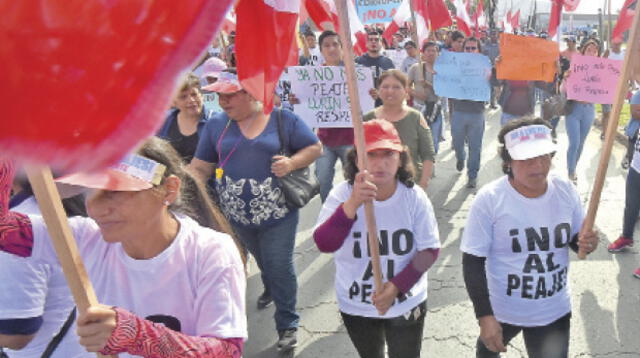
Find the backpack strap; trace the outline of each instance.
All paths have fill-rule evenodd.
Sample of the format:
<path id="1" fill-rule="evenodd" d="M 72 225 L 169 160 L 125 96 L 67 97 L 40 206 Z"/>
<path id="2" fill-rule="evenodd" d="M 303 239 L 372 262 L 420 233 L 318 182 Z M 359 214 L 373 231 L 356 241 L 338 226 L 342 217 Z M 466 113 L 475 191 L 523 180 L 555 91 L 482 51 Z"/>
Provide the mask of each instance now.
<path id="1" fill-rule="evenodd" d="M 56 336 L 51 340 L 40 358 L 49 358 L 55 350 L 59 345 L 61 341 L 69 330 L 76 317 L 76 308 L 74 307 L 67 318 L 67 319 Z"/>

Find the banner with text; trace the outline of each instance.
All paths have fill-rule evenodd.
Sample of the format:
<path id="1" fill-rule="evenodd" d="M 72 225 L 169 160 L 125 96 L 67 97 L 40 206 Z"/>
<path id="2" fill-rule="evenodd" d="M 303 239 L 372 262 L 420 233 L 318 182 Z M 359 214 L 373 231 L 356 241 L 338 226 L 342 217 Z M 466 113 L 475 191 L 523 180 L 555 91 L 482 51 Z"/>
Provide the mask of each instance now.
<path id="1" fill-rule="evenodd" d="M 571 73 L 567 81 L 567 98 L 591 103 L 608 104 L 613 104 L 615 97 L 616 87 L 621 75 L 621 70 L 623 61 L 591 56 L 586 56 L 574 54 L 571 60 Z"/>
<path id="2" fill-rule="evenodd" d="M 491 92 L 489 80 L 492 66 L 489 58 L 485 55 L 474 53 L 458 53 L 444 50 L 436 60 L 434 67 L 436 73 L 434 76 L 434 88 L 436 95 L 443 97 L 467 100 L 480 101 L 489 101 Z"/>
<path id="3" fill-rule="evenodd" d="M 288 68 L 289 76 L 291 83 L 291 91 L 301 103 L 294 106 L 294 110 L 311 128 L 352 127 L 350 107 L 350 100 L 344 67 L 340 66 L 294 66 Z M 361 107 L 363 114 L 374 108 L 374 101 L 369 92 L 372 87 L 373 80 L 371 68 L 363 67 L 356 67 L 356 74 Z"/>
<path id="4" fill-rule="evenodd" d="M 356 0 L 355 2 L 358 15 L 363 24 L 368 24 L 387 23 L 392 22 L 393 18 L 403 0 Z"/>

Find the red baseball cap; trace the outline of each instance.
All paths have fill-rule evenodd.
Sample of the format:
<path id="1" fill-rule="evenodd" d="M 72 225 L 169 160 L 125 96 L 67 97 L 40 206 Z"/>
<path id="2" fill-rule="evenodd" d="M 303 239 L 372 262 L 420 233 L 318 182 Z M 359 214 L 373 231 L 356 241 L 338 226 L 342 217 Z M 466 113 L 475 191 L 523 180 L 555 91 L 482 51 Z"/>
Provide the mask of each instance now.
<path id="1" fill-rule="evenodd" d="M 393 124 L 386 120 L 382 119 L 375 119 L 363 123 L 365 138 L 365 148 L 366 152 L 381 149 L 386 149 L 401 152 L 405 149 L 401 141 L 398 133 Z"/>

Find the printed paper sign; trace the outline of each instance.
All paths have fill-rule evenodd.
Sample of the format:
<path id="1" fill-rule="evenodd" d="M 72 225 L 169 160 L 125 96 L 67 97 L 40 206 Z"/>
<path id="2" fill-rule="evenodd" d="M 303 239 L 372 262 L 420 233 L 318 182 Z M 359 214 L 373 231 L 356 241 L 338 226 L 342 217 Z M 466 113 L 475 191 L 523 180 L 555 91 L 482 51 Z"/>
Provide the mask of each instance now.
<path id="1" fill-rule="evenodd" d="M 363 24 L 368 24 L 387 23 L 392 22 L 394 16 L 403 0 L 356 0 L 355 2 L 358 15 Z"/>
<path id="2" fill-rule="evenodd" d="M 391 59 L 396 69 L 402 69 L 402 64 L 404 60 L 408 57 L 406 50 L 402 49 L 390 49 L 392 50 L 387 50 L 385 51 L 385 55 Z"/>
<path id="3" fill-rule="evenodd" d="M 295 66 L 288 69 L 291 86 L 291 91 L 301 102 L 294 106 L 294 112 L 300 116 L 311 128 L 345 127 L 352 127 L 350 107 L 350 100 L 344 67 L 340 66 L 320 66 L 316 67 L 306 66 Z M 356 74 L 359 96 L 362 112 L 364 113 L 374 108 L 374 100 L 369 94 L 373 81 L 371 69 L 366 67 L 356 67 Z"/>
<path id="4" fill-rule="evenodd" d="M 553 82 L 557 67 L 557 61 L 559 57 L 559 51 L 558 44 L 555 42 L 537 38 L 518 36 L 504 33 L 500 35 L 500 61 L 496 63 L 497 79 L 536 81 Z"/>
<path id="5" fill-rule="evenodd" d="M 434 88 L 436 95 L 443 97 L 467 100 L 480 101 L 490 101 L 490 85 L 489 81 L 492 66 L 489 58 L 485 55 L 474 53 L 458 53 L 444 50 L 436 60 L 434 67 L 435 72 L 434 79 Z"/>
<path id="6" fill-rule="evenodd" d="M 615 97 L 616 87 L 620 78 L 623 61 L 597 57 L 593 56 L 585 56 L 574 54 L 571 61 L 571 73 L 568 78 L 566 87 L 567 91 L 567 98 L 591 103 L 608 104 L 613 104 Z"/>

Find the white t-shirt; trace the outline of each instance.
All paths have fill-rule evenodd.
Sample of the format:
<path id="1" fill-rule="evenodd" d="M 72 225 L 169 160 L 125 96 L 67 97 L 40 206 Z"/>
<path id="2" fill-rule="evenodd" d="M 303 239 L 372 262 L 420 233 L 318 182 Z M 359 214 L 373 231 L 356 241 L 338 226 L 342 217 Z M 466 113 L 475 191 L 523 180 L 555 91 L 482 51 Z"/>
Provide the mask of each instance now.
<path id="1" fill-rule="evenodd" d="M 323 64 L 324 63 L 324 59 L 321 53 L 319 46 L 314 47 L 316 48 L 309 48 L 310 57 L 309 58 L 307 64 L 306 62 L 306 66 L 319 66 Z M 304 56 L 304 51 L 301 47 L 299 53 L 300 56 Z"/>
<path id="2" fill-rule="evenodd" d="M 120 243 L 111 244 L 104 241 L 96 222 L 87 218 L 73 218 L 69 220 L 82 258 L 100 303 L 123 308 L 143 318 L 162 323 L 175 330 L 191 336 L 209 336 L 225 338 L 247 338 L 247 327 L 245 311 L 245 294 L 246 282 L 243 265 L 238 251 L 230 236 L 200 226 L 192 219 L 183 215 L 176 214 L 180 227 L 178 234 L 170 246 L 154 258 L 146 260 L 135 260 L 126 254 Z M 33 215 L 32 220 L 34 235 L 33 257 L 49 263 L 56 263 L 56 257 L 42 218 Z M 127 354 L 119 354 L 119 358 L 132 357 Z"/>
<path id="3" fill-rule="evenodd" d="M 568 281 L 569 241 L 581 229 L 584 213 L 578 193 L 570 182 L 555 175 L 549 175 L 547 192 L 539 198 L 526 198 L 516 191 L 509 182 L 506 175 L 481 188 L 471 207 L 461 243 L 461 251 L 480 257 L 486 257 L 486 272 L 491 305 L 497 321 L 525 327 L 545 326 L 571 311 Z"/>
<path id="4" fill-rule="evenodd" d="M 41 327 L 27 346 L 20 350 L 4 349 L 10 358 L 33 358 L 40 357 L 47 346 L 63 325 L 75 305 L 60 266 L 38 262 L 31 258 L 23 258 L 6 253 L 0 251 L 0 319 L 17 319 L 37 317 L 42 316 L 43 322 Z M 65 358 L 86 352 L 78 343 L 78 338 L 74 331 L 69 330 L 52 355 L 52 358 Z M 33 195 L 11 210 L 27 214 L 39 215 L 39 208 Z"/>
<path id="5" fill-rule="evenodd" d="M 624 60 L 625 53 L 624 49 L 623 51 L 622 49 L 620 53 L 616 53 L 612 51 L 609 52 L 609 56 L 608 57 L 609 59 L 618 60 Z"/>
<path id="6" fill-rule="evenodd" d="M 635 170 L 636 172 L 640 173 L 640 140 L 637 140 L 634 147 L 634 151 L 631 164 L 631 168 Z"/>
<path id="7" fill-rule="evenodd" d="M 391 198 L 381 202 L 375 200 L 374 207 L 377 227 L 379 231 L 380 249 L 380 260 L 384 282 L 403 270 L 419 250 L 440 247 L 438 229 L 432 206 L 424 191 L 415 184 L 411 189 L 398 182 L 397 189 Z M 421 278 L 401 300 L 397 299 L 389 310 L 384 316 L 380 316 L 371 302 L 374 289 L 374 282 L 368 250 L 364 205 L 357 210 L 357 218 L 341 248 L 335 252 L 336 278 L 335 285 L 338 302 L 341 311 L 348 314 L 366 317 L 391 318 L 400 316 L 408 312 L 427 298 L 427 272 Z M 320 213 L 316 227 L 324 222 L 334 213 L 338 206 L 351 196 L 352 186 L 344 181 L 331 191 Z"/>

